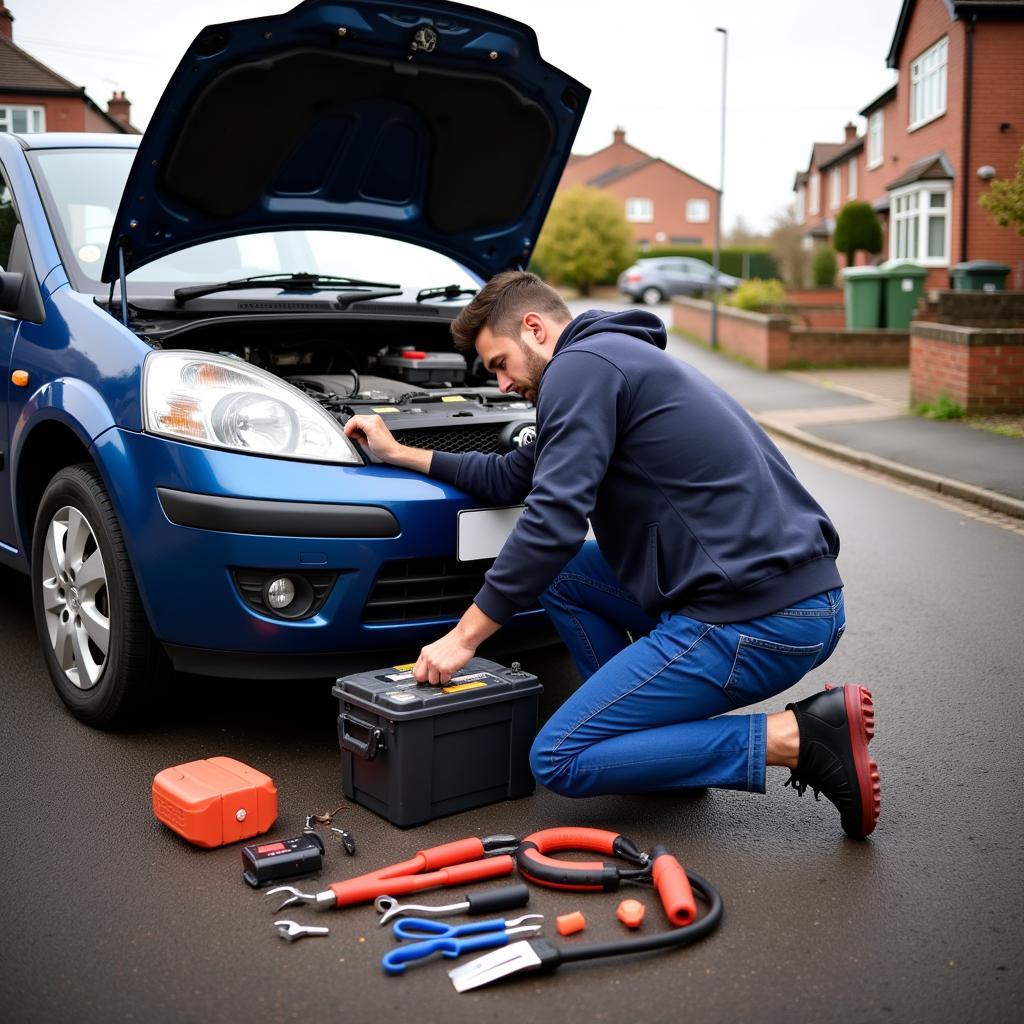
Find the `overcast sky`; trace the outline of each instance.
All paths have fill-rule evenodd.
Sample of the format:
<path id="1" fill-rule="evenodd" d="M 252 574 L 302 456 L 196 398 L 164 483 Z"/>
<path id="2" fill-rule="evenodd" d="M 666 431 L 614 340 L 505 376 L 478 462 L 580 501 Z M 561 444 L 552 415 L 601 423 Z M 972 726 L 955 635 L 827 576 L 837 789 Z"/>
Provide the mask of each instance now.
<path id="1" fill-rule="evenodd" d="M 719 184 L 722 39 L 715 26 L 729 30 L 723 229 L 728 230 L 739 215 L 756 228 L 769 228 L 772 214 L 791 201 L 793 174 L 806 166 L 813 141 L 842 141 L 844 124 L 852 119 L 863 133 L 863 120 L 855 113 L 896 80 L 884 63 L 901 5 L 897 0 L 548 0 L 477 0 L 477 6 L 507 14 L 534 27 L 543 57 L 590 87 L 593 93 L 573 150 L 589 154 L 609 143 L 615 126 L 625 127 L 628 141 L 714 185 Z M 104 110 L 113 88 L 123 89 L 132 103 L 132 122 L 144 130 L 168 77 L 187 47 L 203 25 L 285 11 L 295 4 L 282 0 L 6 0 L 15 17 L 14 38 L 18 44 L 86 91 Z"/>

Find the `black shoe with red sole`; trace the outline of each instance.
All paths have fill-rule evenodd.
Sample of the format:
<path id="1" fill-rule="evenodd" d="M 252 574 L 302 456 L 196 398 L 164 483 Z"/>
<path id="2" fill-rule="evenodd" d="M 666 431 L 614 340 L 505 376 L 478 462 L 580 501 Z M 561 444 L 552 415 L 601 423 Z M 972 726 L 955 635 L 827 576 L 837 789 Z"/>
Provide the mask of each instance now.
<path id="1" fill-rule="evenodd" d="M 864 838 L 874 830 L 880 814 L 880 780 L 877 765 L 869 756 L 868 745 L 874 734 L 874 711 L 872 693 L 858 684 L 834 688 L 829 686 L 822 692 L 785 707 L 795 713 L 800 734 L 798 764 L 785 784 L 793 786 L 801 796 L 809 785 L 817 798 L 821 792 L 839 808 L 843 830 L 852 838 Z"/>

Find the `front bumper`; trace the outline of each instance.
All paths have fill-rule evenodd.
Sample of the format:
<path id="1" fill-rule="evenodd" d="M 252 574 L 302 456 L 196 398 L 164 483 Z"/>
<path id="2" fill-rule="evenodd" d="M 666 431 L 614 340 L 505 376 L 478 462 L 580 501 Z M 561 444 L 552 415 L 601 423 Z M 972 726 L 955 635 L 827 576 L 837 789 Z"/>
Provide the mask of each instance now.
<path id="1" fill-rule="evenodd" d="M 178 666 L 186 670 L 261 675 L 261 671 L 231 671 L 230 662 L 253 667 L 260 656 L 267 656 L 275 677 L 318 675 L 338 655 L 414 649 L 437 638 L 457 619 L 449 617 L 388 623 L 365 623 L 361 613 L 382 565 L 390 560 L 454 557 L 457 539 L 457 512 L 481 503 L 442 482 L 389 466 L 337 466 L 260 457 L 194 446 L 113 428 L 96 440 L 95 451 L 115 504 L 141 596 L 153 630 Z M 312 617 L 288 622 L 258 612 L 243 600 L 233 578 L 238 568 L 337 573 L 336 582 L 322 607 Z M 519 634 L 527 645 L 532 627 L 545 632 L 546 616 L 540 610 L 518 614 L 508 636 Z M 337 507 L 335 530 L 331 529 L 331 506 Z"/>

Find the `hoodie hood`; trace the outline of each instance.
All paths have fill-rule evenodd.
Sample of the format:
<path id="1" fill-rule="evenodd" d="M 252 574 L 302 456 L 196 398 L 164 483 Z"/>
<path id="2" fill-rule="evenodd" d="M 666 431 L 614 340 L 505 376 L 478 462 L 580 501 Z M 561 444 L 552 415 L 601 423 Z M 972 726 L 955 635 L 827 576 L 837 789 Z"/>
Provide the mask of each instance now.
<path id="1" fill-rule="evenodd" d="M 664 351 L 667 345 L 667 333 L 663 321 L 650 311 L 641 309 L 621 311 L 588 310 L 571 321 L 564 330 L 555 347 L 553 357 L 565 348 L 596 336 L 611 333 L 632 337 L 639 341 L 648 343 Z"/>

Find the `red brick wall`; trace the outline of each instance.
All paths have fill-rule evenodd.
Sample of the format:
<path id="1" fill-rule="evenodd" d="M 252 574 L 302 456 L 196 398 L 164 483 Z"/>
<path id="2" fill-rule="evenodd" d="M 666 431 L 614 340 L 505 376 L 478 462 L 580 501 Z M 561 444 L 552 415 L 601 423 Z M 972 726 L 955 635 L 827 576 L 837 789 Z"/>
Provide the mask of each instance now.
<path id="1" fill-rule="evenodd" d="M 740 311 L 720 306 L 718 316 L 718 343 L 722 349 L 749 360 L 761 369 L 773 369 L 785 365 L 788 346 L 789 322 L 785 317 Z M 710 335 L 710 302 L 677 297 L 673 302 L 673 327 L 706 343 Z"/>
<path id="2" fill-rule="evenodd" d="M 855 330 L 793 327 L 787 317 L 736 310 L 728 307 L 718 307 L 718 343 L 723 350 L 749 360 L 761 369 L 770 370 L 802 363 L 829 365 L 856 363 L 868 365 L 906 365 L 908 361 L 908 332 L 891 330 Z M 675 298 L 673 302 L 673 327 L 706 343 L 710 335 L 710 303 L 687 298 Z"/>
<path id="3" fill-rule="evenodd" d="M 844 328 L 828 329 L 821 327 L 791 327 L 789 334 L 786 364 L 810 363 L 822 366 L 848 364 L 907 366 L 909 335 L 907 331 L 891 330 L 848 330 Z"/>
<path id="4" fill-rule="evenodd" d="M 1004 22 L 978 20 L 975 28 L 970 167 L 965 168 L 964 180 L 968 188 L 968 258 L 992 259 L 1011 266 L 1006 288 L 1024 290 L 1024 238 L 1012 227 L 1002 229 L 988 211 L 978 205 L 978 198 L 989 186 L 977 177 L 977 169 L 984 165 L 993 166 L 1000 178 L 1013 177 L 1024 140 L 1024 21 Z M 959 254 L 959 235 L 954 241 L 954 252 Z M 1011 126 L 1003 132 L 999 126 L 1005 123 Z"/>
<path id="5" fill-rule="evenodd" d="M 971 412 L 1009 412 L 1024 411 L 1024 330 L 974 328 L 937 324 L 913 323 L 911 329 L 910 362 L 912 404 L 935 402 L 942 394 Z"/>
<path id="6" fill-rule="evenodd" d="M 628 198 L 646 198 L 652 200 L 654 220 L 650 222 L 630 222 L 634 239 L 639 244 L 643 241 L 652 246 L 671 245 L 674 237 L 694 239 L 692 243 L 680 243 L 708 246 L 713 245 L 717 197 L 715 190 L 661 161 L 658 161 L 633 174 L 615 181 L 602 190 L 620 199 L 624 211 Z M 690 223 L 686 219 L 686 204 L 688 199 L 704 199 L 708 201 L 709 217 L 707 222 Z"/>

